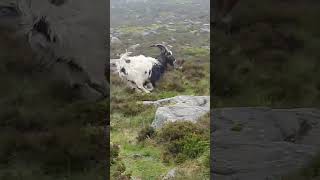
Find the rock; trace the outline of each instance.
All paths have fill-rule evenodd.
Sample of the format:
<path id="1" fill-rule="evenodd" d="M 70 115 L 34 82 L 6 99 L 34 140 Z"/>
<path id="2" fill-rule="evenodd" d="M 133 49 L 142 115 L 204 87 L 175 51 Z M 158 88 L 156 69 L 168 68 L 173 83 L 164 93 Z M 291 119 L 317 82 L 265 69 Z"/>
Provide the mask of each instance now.
<path id="1" fill-rule="evenodd" d="M 112 36 L 110 40 L 111 44 L 121 44 L 122 43 L 120 39 L 114 36 Z"/>
<path id="2" fill-rule="evenodd" d="M 132 50 L 134 50 L 132 51 L 136 50 L 136 48 L 140 47 L 140 44 L 136 44 L 132 45 L 127 49 Z"/>
<path id="3" fill-rule="evenodd" d="M 197 122 L 198 119 L 210 111 L 210 96 L 177 96 L 175 97 L 169 98 L 156 101 L 144 101 L 143 104 L 148 105 L 153 105 L 158 107 L 156 113 L 155 118 L 151 126 L 157 129 L 161 128 L 165 124 L 169 122 L 186 121 Z"/>
<path id="4" fill-rule="evenodd" d="M 176 39 L 172 37 L 170 37 L 170 39 L 172 42 L 176 42 Z"/>
<path id="5" fill-rule="evenodd" d="M 148 31 L 144 31 L 143 33 L 142 31 L 142 36 L 146 36 L 150 35 L 150 32 Z"/>
<path id="6" fill-rule="evenodd" d="M 210 28 L 201 28 L 201 30 L 200 28 L 201 32 L 210 33 Z"/>
<path id="7" fill-rule="evenodd" d="M 132 158 L 137 159 L 144 157 L 140 154 L 134 154 L 133 153 Z"/>
<path id="8" fill-rule="evenodd" d="M 175 168 L 170 170 L 169 170 L 167 174 L 161 179 L 163 180 L 174 180 L 174 179 L 176 175 L 176 169 Z"/>
<path id="9" fill-rule="evenodd" d="M 302 167 L 312 159 L 320 149 L 318 138 L 320 135 L 320 110 L 314 109 L 273 109 L 261 107 L 262 108 L 229 108 L 215 109 L 210 113 L 213 120 L 211 124 L 211 141 L 212 147 L 211 152 L 213 155 L 211 171 L 213 179 L 230 180 L 236 179 L 243 180 L 270 179 L 280 179 L 281 176 L 286 175 Z M 238 129 L 234 127 L 240 124 L 243 125 Z"/>
<path id="10" fill-rule="evenodd" d="M 175 32 L 177 30 L 173 28 L 167 28 L 168 31 L 172 31 Z"/>

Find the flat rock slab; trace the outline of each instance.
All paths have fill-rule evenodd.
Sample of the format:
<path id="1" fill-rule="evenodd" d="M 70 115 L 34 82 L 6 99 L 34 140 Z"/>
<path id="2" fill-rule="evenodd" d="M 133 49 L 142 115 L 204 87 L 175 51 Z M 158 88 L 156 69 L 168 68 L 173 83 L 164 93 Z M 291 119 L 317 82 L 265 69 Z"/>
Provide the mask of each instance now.
<path id="1" fill-rule="evenodd" d="M 169 122 L 184 121 L 188 121 L 195 122 L 210 111 L 210 96 L 177 96 L 171 98 L 163 99 L 156 101 L 144 101 L 143 103 L 146 105 L 153 105 L 158 107 L 155 116 L 155 118 L 151 126 L 157 129 L 161 128 L 164 125 Z"/>
<path id="2" fill-rule="evenodd" d="M 320 111 L 317 109 L 308 109 L 304 108 L 298 109 L 273 109 L 261 107 L 263 108 L 225 108 L 212 110 L 211 115 L 212 122 L 211 125 L 211 141 L 212 147 L 211 152 L 212 156 L 211 171 L 213 179 L 222 180 L 255 180 L 260 179 L 277 180 L 286 175 L 291 173 L 304 166 L 320 151 L 320 145 L 318 139 L 320 136 Z"/>

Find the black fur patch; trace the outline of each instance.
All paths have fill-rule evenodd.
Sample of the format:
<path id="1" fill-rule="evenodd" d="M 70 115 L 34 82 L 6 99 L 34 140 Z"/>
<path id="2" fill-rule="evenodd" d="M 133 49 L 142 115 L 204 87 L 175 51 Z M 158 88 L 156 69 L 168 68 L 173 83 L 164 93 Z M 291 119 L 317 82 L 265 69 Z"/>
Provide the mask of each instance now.
<path id="1" fill-rule="evenodd" d="M 56 37 L 53 38 L 53 40 L 51 40 L 50 33 L 50 26 L 48 21 L 47 21 L 45 16 L 44 16 L 42 17 L 41 17 L 39 21 L 33 25 L 33 30 L 38 32 L 42 34 L 46 38 L 48 42 L 56 42 Z"/>
<path id="2" fill-rule="evenodd" d="M 69 61 L 67 62 L 69 63 L 67 63 L 72 70 L 81 71 L 83 71 L 82 67 L 73 61 L 71 60 Z"/>
<path id="3" fill-rule="evenodd" d="M 57 42 L 57 39 L 54 35 L 53 40 L 54 43 Z"/>
<path id="4" fill-rule="evenodd" d="M 75 71 L 83 71 L 83 68 L 75 62 L 72 60 L 67 59 L 62 57 L 59 58 L 58 59 L 57 57 L 56 62 L 61 63 L 66 63 L 70 68 L 71 69 Z"/>
<path id="5" fill-rule="evenodd" d="M 50 3 L 56 6 L 60 6 L 66 3 L 68 1 L 66 0 L 49 0 Z"/>
<path id="6" fill-rule="evenodd" d="M 123 72 L 126 76 L 127 74 L 127 73 L 125 69 L 126 68 L 121 68 L 120 72 Z"/>
<path id="7" fill-rule="evenodd" d="M 155 85 L 155 84 L 161 77 L 164 73 L 165 71 L 165 67 L 161 65 L 155 65 L 154 67 L 153 65 L 151 72 L 150 70 L 151 75 L 150 77 L 150 81 L 154 87 Z"/>

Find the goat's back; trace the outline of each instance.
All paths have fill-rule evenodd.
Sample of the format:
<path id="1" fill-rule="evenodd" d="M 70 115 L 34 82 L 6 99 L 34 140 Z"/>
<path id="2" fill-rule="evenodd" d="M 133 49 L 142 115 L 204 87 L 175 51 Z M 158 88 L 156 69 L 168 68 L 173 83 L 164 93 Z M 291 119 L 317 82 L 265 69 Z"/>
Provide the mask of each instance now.
<path id="1" fill-rule="evenodd" d="M 122 60 L 121 64 L 126 67 L 142 73 L 142 72 L 145 73 L 145 71 L 150 71 L 152 68 L 154 66 L 160 63 L 155 59 L 151 57 L 147 57 L 142 55 L 140 55 L 138 56 L 127 57 L 126 59 Z"/>

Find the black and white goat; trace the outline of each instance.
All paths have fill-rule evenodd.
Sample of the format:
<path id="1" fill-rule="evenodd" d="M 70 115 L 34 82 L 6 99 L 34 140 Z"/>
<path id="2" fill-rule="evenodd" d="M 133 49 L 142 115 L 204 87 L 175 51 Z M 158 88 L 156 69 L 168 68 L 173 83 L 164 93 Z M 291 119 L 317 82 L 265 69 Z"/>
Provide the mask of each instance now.
<path id="1" fill-rule="evenodd" d="M 135 56 L 129 56 L 132 52 L 127 52 L 121 55 L 120 59 L 111 60 L 111 64 L 115 67 L 115 71 L 119 74 L 120 78 L 126 81 L 130 87 L 138 91 L 142 91 L 146 93 L 150 93 L 154 88 L 156 86 L 156 82 L 159 81 L 165 72 L 168 66 L 168 64 L 174 67 L 174 68 L 178 68 L 178 65 L 172 53 L 168 48 L 161 44 L 155 44 L 150 47 L 157 47 L 161 50 L 160 55 L 155 58 L 151 57 L 147 57 L 143 55 Z"/>
<path id="2" fill-rule="evenodd" d="M 105 12 L 106 1 L 98 1 L 94 3 L 90 0 L 79 0 L 75 1 L 67 0 L 0 0 L 0 26 L 8 27 L 18 35 L 22 35 L 27 37 L 29 44 L 37 58 L 33 58 L 34 63 L 38 62 L 39 66 L 42 71 L 47 71 L 54 75 L 54 79 L 58 79 L 64 81 L 77 92 L 89 100 L 96 100 L 106 97 L 108 93 L 108 83 L 105 77 L 105 68 L 108 63 L 104 60 L 107 56 L 105 42 L 105 19 L 109 18 Z"/>

